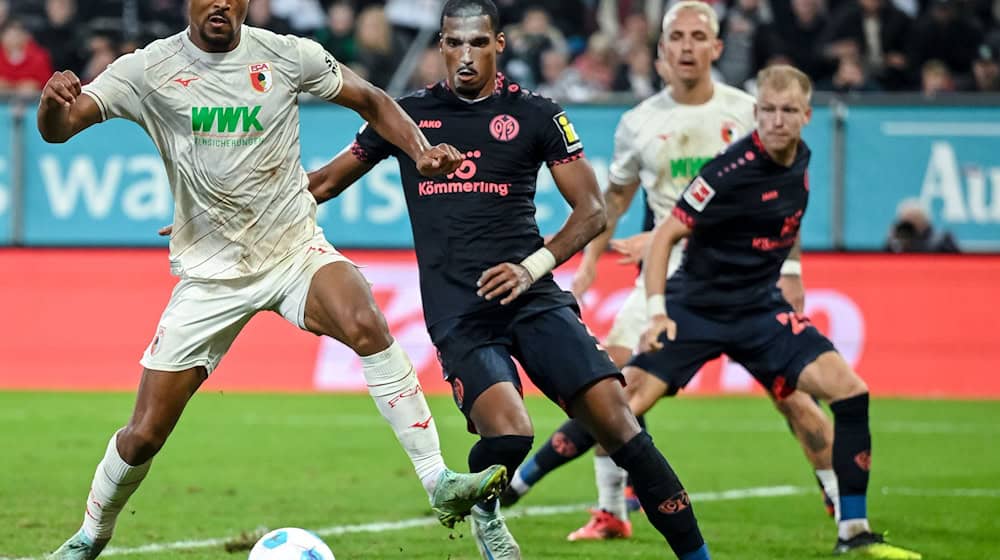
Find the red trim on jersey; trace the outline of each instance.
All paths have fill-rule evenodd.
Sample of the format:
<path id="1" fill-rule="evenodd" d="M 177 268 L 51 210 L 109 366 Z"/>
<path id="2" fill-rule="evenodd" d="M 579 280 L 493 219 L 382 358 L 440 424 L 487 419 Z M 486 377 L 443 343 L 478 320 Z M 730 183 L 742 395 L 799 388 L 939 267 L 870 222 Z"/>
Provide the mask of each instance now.
<path id="1" fill-rule="evenodd" d="M 765 147 L 764 146 L 757 130 L 752 131 L 752 141 L 754 146 L 757 150 L 762 156 L 769 157 Z"/>
<path id="2" fill-rule="evenodd" d="M 672 211 L 672 215 L 683 223 L 686 227 L 690 228 L 694 228 L 695 224 L 694 218 L 684 210 L 678 206 L 674 206 Z"/>
<path id="3" fill-rule="evenodd" d="M 582 150 L 565 158 L 548 162 L 547 163 L 548 167 L 553 167 L 561 165 L 572 162 L 585 157 L 584 151 Z"/>

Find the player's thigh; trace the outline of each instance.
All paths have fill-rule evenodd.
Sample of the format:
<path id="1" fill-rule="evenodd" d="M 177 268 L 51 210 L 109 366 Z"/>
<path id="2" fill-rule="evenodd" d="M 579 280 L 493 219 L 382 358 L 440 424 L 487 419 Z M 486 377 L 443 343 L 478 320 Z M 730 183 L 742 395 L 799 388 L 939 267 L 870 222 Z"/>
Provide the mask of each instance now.
<path id="1" fill-rule="evenodd" d="M 644 414 L 652 408 L 658 400 L 666 395 L 670 386 L 658 377 L 640 368 L 633 366 L 627 366 L 622 370 L 626 381 L 625 391 L 631 410 L 637 416 Z"/>
<path id="2" fill-rule="evenodd" d="M 437 323 L 430 328 L 430 334 L 437 350 L 445 380 L 450 383 L 455 403 L 467 418 L 469 431 L 483 435 L 494 433 L 530 433 L 530 422 L 522 400 L 522 387 L 516 367 L 511 357 L 509 340 L 502 333 L 503 325 L 467 317 L 450 319 Z"/>
<path id="3" fill-rule="evenodd" d="M 520 318 L 511 327 L 514 354 L 533 383 L 551 400 L 565 409 L 579 392 L 600 380 L 609 377 L 615 377 L 622 381 L 621 373 L 582 321 L 574 309 L 567 305 Z"/>
<path id="4" fill-rule="evenodd" d="M 658 341 L 663 345 L 659 350 L 635 355 L 629 363 L 630 367 L 638 369 L 656 378 L 666 387 L 663 393 L 667 396 L 673 396 L 690 382 L 705 363 L 719 356 L 722 352 L 726 326 L 721 323 L 702 316 L 695 311 L 675 303 L 668 303 L 668 313 L 677 325 L 676 338 L 670 341 L 664 333 Z"/>
<path id="5" fill-rule="evenodd" d="M 834 402 L 869 392 L 866 384 L 850 366 L 838 352 L 830 351 L 820 355 L 803 369 L 798 380 L 798 389 L 829 402 Z"/>
<path id="6" fill-rule="evenodd" d="M 611 329 L 605 340 L 605 345 L 618 367 L 624 367 L 639 344 L 643 332 L 646 324 L 645 291 L 643 287 L 637 285 L 628 295 L 616 315 Z M 624 353 L 619 349 L 625 349 Z"/>
<path id="7" fill-rule="evenodd" d="M 773 308 L 751 313 L 732 322 L 730 341 L 724 350 L 731 358 L 745 367 L 757 381 L 777 399 L 783 399 L 796 390 L 802 371 L 824 353 L 835 352 L 833 344 L 812 325 L 806 317 L 796 314 L 787 303 L 783 302 Z"/>
<path id="8" fill-rule="evenodd" d="M 155 333 L 140 362 L 145 368 L 156 371 L 175 372 L 201 367 L 209 374 L 215 369 L 241 330 L 257 311 L 253 304 L 256 285 L 253 281 L 241 279 L 219 281 L 186 279 L 178 282 L 158 323 Z"/>

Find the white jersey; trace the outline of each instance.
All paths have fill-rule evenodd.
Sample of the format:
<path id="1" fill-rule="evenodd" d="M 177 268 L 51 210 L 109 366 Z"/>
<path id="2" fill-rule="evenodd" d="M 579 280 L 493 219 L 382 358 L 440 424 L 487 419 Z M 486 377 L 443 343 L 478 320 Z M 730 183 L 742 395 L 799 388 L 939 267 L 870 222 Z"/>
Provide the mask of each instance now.
<path id="1" fill-rule="evenodd" d="M 314 238 L 317 231 L 315 201 L 308 191 L 308 178 L 300 163 L 298 93 L 307 92 L 331 101 L 340 93 L 342 82 L 338 61 L 314 41 L 243 26 L 239 46 L 227 53 L 206 53 L 192 43 L 186 30 L 118 59 L 83 91 L 97 102 L 104 120 L 117 117 L 135 121 L 147 131 L 162 156 L 174 199 L 173 232 L 170 243 L 171 270 L 179 276 L 194 278 L 237 278 L 267 270 Z"/>
<path id="2" fill-rule="evenodd" d="M 614 156 L 609 171 L 609 179 L 618 184 L 627 185 L 639 181 L 646 191 L 648 203 L 653 211 L 657 224 L 670 215 L 677 200 L 705 163 L 714 157 L 733 141 L 751 131 L 755 126 L 753 112 L 755 98 L 738 89 L 721 83 L 715 83 L 713 97 L 702 105 L 678 104 L 671 96 L 668 88 L 644 101 L 623 115 L 616 130 Z"/>

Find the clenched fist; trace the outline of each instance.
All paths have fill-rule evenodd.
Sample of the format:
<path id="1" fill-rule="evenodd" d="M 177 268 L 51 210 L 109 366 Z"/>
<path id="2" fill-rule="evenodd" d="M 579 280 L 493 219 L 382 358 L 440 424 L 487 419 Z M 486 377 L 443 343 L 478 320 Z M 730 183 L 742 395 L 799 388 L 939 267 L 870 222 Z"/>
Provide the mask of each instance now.
<path id="1" fill-rule="evenodd" d="M 42 92 L 41 99 L 41 103 L 52 108 L 64 107 L 69 108 L 82 93 L 82 87 L 80 79 L 71 71 L 67 71 L 55 72 L 45 85 Z"/>
<path id="2" fill-rule="evenodd" d="M 421 175 L 429 177 L 447 175 L 456 171 L 464 160 L 464 155 L 454 147 L 448 144 L 439 144 L 424 152 L 419 156 L 416 166 Z"/>

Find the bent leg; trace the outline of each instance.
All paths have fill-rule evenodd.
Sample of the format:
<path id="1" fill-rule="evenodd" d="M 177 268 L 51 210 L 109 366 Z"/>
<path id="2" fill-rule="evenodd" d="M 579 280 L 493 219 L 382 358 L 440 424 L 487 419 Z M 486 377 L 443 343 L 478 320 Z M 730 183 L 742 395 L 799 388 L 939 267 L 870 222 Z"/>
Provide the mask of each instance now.
<path id="1" fill-rule="evenodd" d="M 770 395 L 775 407 L 785 417 L 789 427 L 799 442 L 808 461 L 813 467 L 816 478 L 824 495 L 827 510 L 835 519 L 839 519 L 839 494 L 836 476 L 832 466 L 833 432 L 833 422 L 823 411 L 816 400 L 802 391 L 795 391 L 783 399 L 778 399 Z"/>

